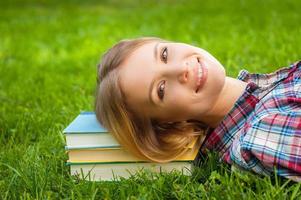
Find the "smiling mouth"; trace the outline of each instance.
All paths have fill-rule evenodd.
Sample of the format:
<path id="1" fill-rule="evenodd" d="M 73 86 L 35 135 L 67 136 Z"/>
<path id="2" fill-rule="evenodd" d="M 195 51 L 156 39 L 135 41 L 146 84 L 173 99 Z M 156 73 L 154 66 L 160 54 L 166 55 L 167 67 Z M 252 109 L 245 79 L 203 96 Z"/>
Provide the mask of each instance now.
<path id="1" fill-rule="evenodd" d="M 197 88 L 195 92 L 197 93 L 199 90 L 202 84 L 201 85 L 202 81 L 204 72 L 203 70 L 204 70 L 201 63 L 199 58 L 197 58 L 197 61 L 199 65 L 198 64 L 197 79 Z"/>

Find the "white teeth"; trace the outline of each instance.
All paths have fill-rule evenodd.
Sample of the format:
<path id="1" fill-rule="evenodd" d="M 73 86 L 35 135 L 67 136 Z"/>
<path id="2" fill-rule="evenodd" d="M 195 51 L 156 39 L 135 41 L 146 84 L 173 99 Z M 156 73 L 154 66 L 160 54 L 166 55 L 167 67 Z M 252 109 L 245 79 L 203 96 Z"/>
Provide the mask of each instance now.
<path id="1" fill-rule="evenodd" d="M 199 86 L 201 82 L 202 76 L 203 71 L 202 70 L 201 64 L 198 59 L 198 64 L 199 64 L 198 68 L 197 77 L 198 81 L 197 79 L 197 86 Z"/>
<path id="2" fill-rule="evenodd" d="M 202 75 L 202 70 L 200 66 L 199 65 L 198 72 L 198 82 L 200 82 Z"/>

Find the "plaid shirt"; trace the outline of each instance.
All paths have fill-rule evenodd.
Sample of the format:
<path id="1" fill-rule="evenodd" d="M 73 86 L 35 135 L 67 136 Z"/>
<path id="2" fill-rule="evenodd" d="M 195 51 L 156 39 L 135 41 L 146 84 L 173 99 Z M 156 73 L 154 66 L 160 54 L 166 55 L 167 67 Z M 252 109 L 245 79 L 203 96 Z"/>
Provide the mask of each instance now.
<path id="1" fill-rule="evenodd" d="M 247 86 L 231 110 L 223 119 L 216 128 L 209 128 L 208 135 L 203 144 L 204 149 L 213 150 L 219 152 L 221 160 L 232 165 L 235 168 L 246 170 L 250 170 L 256 173 L 264 175 L 273 175 L 275 168 L 277 174 L 296 181 L 301 181 L 301 60 L 287 67 L 283 67 L 272 73 L 264 74 L 249 73 L 247 70 L 241 70 L 238 75 L 237 79 L 247 82 Z"/>

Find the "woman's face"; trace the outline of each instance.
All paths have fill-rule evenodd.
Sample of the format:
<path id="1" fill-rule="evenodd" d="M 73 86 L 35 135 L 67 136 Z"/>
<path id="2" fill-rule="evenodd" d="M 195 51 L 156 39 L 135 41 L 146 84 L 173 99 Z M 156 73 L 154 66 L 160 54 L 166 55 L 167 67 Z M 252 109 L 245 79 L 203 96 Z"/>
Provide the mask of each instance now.
<path id="1" fill-rule="evenodd" d="M 155 119 L 161 122 L 167 122 L 182 121 L 190 119 L 194 119 L 199 120 L 208 115 L 219 96 L 225 82 L 225 69 L 213 56 L 203 49 L 182 43 L 156 41 L 144 44 L 131 53 L 131 55 L 118 67 L 120 78 L 120 86 L 126 97 L 126 101 L 128 105 L 136 114 Z"/>

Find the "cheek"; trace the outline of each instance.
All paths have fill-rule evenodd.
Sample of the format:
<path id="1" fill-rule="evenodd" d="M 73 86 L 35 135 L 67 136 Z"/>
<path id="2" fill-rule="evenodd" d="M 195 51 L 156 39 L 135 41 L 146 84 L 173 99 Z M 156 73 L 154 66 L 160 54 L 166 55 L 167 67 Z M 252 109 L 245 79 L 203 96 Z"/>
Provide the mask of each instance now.
<path id="1" fill-rule="evenodd" d="M 192 102 L 190 100 L 189 95 L 187 91 L 179 89 L 174 89 L 176 90 L 170 90 L 170 93 L 166 99 L 166 105 L 170 113 L 182 113 L 186 111 L 187 111 L 187 109 Z"/>

